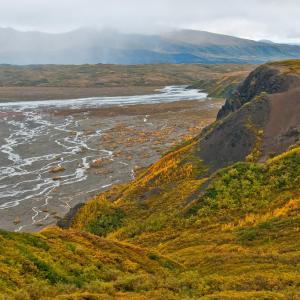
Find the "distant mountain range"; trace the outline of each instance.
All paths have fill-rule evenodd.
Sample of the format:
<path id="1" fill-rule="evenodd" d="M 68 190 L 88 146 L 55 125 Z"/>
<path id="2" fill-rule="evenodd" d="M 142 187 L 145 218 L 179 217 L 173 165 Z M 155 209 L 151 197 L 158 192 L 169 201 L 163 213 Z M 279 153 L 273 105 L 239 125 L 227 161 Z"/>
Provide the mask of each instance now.
<path id="1" fill-rule="evenodd" d="M 260 63 L 272 60 L 278 60 L 290 58 L 300 58 L 300 46 L 294 45 L 271 43 L 267 41 L 256 41 L 202 31 L 188 30 L 180 30 L 156 35 L 126 34 L 111 30 L 99 30 L 83 28 L 66 33 L 52 34 L 32 31 L 27 33 L 8 28 L 0 28 L 0 64 L 87 64 L 107 63 L 112 64 L 144 64 L 167 63 L 203 63 L 207 64 L 226 63 Z"/>

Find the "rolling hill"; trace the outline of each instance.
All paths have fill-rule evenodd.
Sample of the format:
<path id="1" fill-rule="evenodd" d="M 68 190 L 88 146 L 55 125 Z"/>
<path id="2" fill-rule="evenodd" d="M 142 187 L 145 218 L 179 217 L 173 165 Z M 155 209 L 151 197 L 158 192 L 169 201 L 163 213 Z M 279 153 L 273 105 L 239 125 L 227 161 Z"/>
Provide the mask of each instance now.
<path id="1" fill-rule="evenodd" d="M 187 30 L 179 30 L 155 35 L 127 34 L 111 30 L 99 30 L 84 28 L 65 33 L 53 34 L 38 32 L 23 32 L 8 28 L 0 28 L 0 64 L 15 64 L 19 65 L 34 64 L 95 64 L 99 63 L 114 64 L 143 64 L 166 63 L 204 63 L 208 64 L 225 63 L 261 63 L 266 61 L 300 57 L 300 46 L 260 42 L 201 31 Z"/>

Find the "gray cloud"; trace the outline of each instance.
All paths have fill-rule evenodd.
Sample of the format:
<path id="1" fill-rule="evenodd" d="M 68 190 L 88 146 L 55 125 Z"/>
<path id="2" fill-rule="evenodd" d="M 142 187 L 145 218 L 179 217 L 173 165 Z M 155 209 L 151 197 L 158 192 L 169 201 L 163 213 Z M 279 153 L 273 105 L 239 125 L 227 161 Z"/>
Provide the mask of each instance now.
<path id="1" fill-rule="evenodd" d="M 249 0 L 245 1 L 239 0 L 120 0 L 1 0 L 0 7 L 0 26 L 28 30 L 36 30 L 52 32 L 59 32 L 71 30 L 82 26 L 115 28 L 123 31 L 136 32 L 150 32 L 170 28 L 189 28 L 209 31 L 255 39 L 271 39 L 275 41 L 300 42 L 300 23 L 299 19 L 300 5 L 300 0 Z"/>

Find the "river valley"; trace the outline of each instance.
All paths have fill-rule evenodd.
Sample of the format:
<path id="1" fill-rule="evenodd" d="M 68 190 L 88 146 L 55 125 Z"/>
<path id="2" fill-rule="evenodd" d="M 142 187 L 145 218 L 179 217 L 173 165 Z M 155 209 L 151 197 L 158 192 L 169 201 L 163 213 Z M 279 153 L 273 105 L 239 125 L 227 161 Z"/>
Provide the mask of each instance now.
<path id="1" fill-rule="evenodd" d="M 113 185 L 123 183 L 133 179 L 138 170 L 151 164 L 168 149 L 183 140 L 198 133 L 202 128 L 213 121 L 223 100 L 206 99 L 206 94 L 194 89 L 187 89 L 183 86 L 166 87 L 153 95 L 112 97 L 100 97 L 66 100 L 35 101 L 0 103 L 0 228 L 17 231 L 37 231 L 46 226 L 54 224 L 74 206 L 87 200 Z"/>

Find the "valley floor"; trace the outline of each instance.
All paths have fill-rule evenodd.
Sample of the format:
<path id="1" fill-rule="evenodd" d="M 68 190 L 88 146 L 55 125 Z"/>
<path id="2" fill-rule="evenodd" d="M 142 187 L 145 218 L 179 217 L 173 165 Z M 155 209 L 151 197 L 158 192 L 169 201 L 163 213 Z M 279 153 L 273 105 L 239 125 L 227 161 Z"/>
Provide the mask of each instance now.
<path id="1" fill-rule="evenodd" d="M 169 148 L 191 136 L 195 135 L 204 127 L 214 121 L 217 112 L 224 100 L 216 99 L 201 101 L 181 101 L 169 103 L 116 106 L 97 108 L 83 108 L 79 109 L 57 108 L 45 109 L 39 114 L 11 111 L 7 110 L 0 112 L 2 118 L 0 136 L 1 145 L 0 162 L 2 173 L 0 195 L 0 228 L 15 231 L 37 231 L 56 222 L 68 212 L 70 208 L 92 197 L 116 184 L 124 183 L 130 181 L 138 170 L 147 166 L 155 161 Z M 48 172 L 60 163 L 66 170 L 55 173 Z M 13 171 L 9 167 L 12 163 L 8 160 L 8 156 L 16 160 L 15 164 L 18 168 Z"/>
<path id="2" fill-rule="evenodd" d="M 13 87 L 5 86 L 7 87 L 0 86 L 0 102 L 5 102 L 24 101 L 61 99 L 74 99 L 81 98 L 98 97 L 99 95 L 112 97 L 117 96 L 143 95 L 145 94 L 154 93 L 158 89 L 163 87 L 161 86 L 147 86 L 105 87 L 39 87 L 35 86 L 25 87 Z"/>

